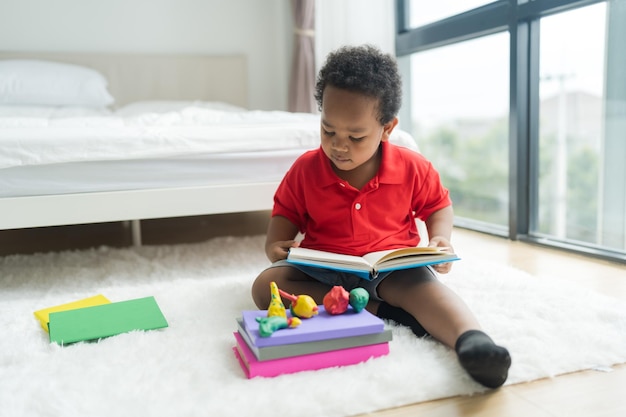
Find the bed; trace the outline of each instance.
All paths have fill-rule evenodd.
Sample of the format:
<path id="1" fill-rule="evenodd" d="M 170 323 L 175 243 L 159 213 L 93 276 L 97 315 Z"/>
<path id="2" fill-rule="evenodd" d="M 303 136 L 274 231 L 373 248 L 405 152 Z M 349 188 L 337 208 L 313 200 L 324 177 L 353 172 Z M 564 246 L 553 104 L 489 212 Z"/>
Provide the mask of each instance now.
<path id="1" fill-rule="evenodd" d="M 270 210 L 274 192 L 282 176 L 298 155 L 319 145 L 319 116 L 312 114 L 251 110 L 247 108 L 247 73 L 245 56 L 88 54 L 34 54 L 0 53 L 0 230 L 119 221 L 131 221 L 134 245 L 141 244 L 140 220 L 147 219 Z M 405 132 L 397 131 L 391 141 L 416 149 L 415 141 Z"/>

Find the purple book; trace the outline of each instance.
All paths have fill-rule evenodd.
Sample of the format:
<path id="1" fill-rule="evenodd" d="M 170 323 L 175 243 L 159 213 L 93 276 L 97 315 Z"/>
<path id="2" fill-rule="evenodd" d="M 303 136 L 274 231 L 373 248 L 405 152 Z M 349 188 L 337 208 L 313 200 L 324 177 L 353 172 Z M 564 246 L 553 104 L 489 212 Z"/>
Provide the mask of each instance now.
<path id="1" fill-rule="evenodd" d="M 243 324 L 244 329 L 255 346 L 261 347 L 310 342 L 336 338 L 340 338 L 378 333 L 384 331 L 384 321 L 365 310 L 356 314 L 351 307 L 344 314 L 334 315 L 327 313 L 322 305 L 319 305 L 319 314 L 309 319 L 302 319 L 302 323 L 298 327 L 281 329 L 276 331 L 269 337 L 261 337 L 259 333 L 259 324 L 256 320 L 257 317 L 267 317 L 267 310 L 247 310 L 242 312 Z M 287 312 L 288 318 L 291 313 Z"/>

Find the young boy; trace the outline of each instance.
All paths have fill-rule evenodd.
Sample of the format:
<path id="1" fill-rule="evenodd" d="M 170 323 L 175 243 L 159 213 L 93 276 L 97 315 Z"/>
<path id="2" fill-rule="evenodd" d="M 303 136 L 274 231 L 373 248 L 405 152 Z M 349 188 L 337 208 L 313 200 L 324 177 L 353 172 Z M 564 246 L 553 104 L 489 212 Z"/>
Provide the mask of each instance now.
<path id="1" fill-rule="evenodd" d="M 364 287 L 371 294 L 367 309 L 380 317 L 409 326 L 418 337 L 428 334 L 455 350 L 461 364 L 473 379 L 490 388 L 500 387 L 506 380 L 511 361 L 508 351 L 497 345 L 481 330 L 476 318 L 461 299 L 438 280 L 435 271 L 446 274 L 451 267 L 450 263 L 380 274 L 370 282 L 353 275 L 314 267 L 296 266 L 285 262 L 289 249 L 296 246 L 361 256 L 367 252 L 419 245 L 420 239 L 415 222 L 416 217 L 425 222 L 429 238 L 428 245 L 452 248 L 450 241 L 453 224 L 453 211 L 448 192 L 441 184 L 438 173 L 421 154 L 388 143 L 391 133 L 398 123 L 397 115 L 401 102 L 401 81 L 395 60 L 370 46 L 342 48 L 330 54 L 319 74 L 316 86 L 316 97 L 321 113 L 321 148 L 304 153 L 287 173 L 275 194 L 275 202 L 267 233 L 265 252 L 273 264 L 258 276 L 252 287 L 252 296 L 259 309 L 267 309 L 270 302 L 270 282 L 275 281 L 280 288 L 290 293 L 311 295 L 319 305 L 332 286 L 341 285 L 348 291 L 357 287 Z M 299 231 L 305 235 L 301 243 L 295 240 Z"/>

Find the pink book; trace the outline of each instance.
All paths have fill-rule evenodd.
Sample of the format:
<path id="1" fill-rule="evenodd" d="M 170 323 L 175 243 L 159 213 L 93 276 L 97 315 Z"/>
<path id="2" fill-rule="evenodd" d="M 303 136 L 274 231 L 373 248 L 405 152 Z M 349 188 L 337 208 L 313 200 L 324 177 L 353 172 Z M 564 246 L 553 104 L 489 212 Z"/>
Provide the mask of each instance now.
<path id="1" fill-rule="evenodd" d="M 270 377 L 302 371 L 309 370 L 314 370 L 337 366 L 342 366 L 355 364 L 366 361 L 371 358 L 383 356 L 389 353 L 389 346 L 388 342 L 376 344 L 297 356 L 272 360 L 258 361 L 238 332 L 233 332 L 237 343 L 233 350 L 247 378 L 252 378 L 257 376 Z"/>

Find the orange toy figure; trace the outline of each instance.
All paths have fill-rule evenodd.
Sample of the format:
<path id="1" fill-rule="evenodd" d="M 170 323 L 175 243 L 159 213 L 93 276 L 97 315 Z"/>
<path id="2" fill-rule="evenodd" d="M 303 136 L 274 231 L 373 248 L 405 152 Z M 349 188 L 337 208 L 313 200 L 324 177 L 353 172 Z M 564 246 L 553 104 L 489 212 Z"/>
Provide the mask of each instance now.
<path id="1" fill-rule="evenodd" d="M 279 293 L 284 297 L 291 301 L 291 311 L 293 315 L 302 318 L 310 318 L 318 314 L 318 307 L 316 303 L 312 297 L 307 295 L 300 295 L 296 296 L 279 289 Z"/>
<path id="2" fill-rule="evenodd" d="M 323 304 L 327 312 L 334 315 L 342 314 L 347 311 L 349 302 L 349 293 L 341 286 L 333 286 L 331 290 L 324 296 L 323 300 Z"/>

